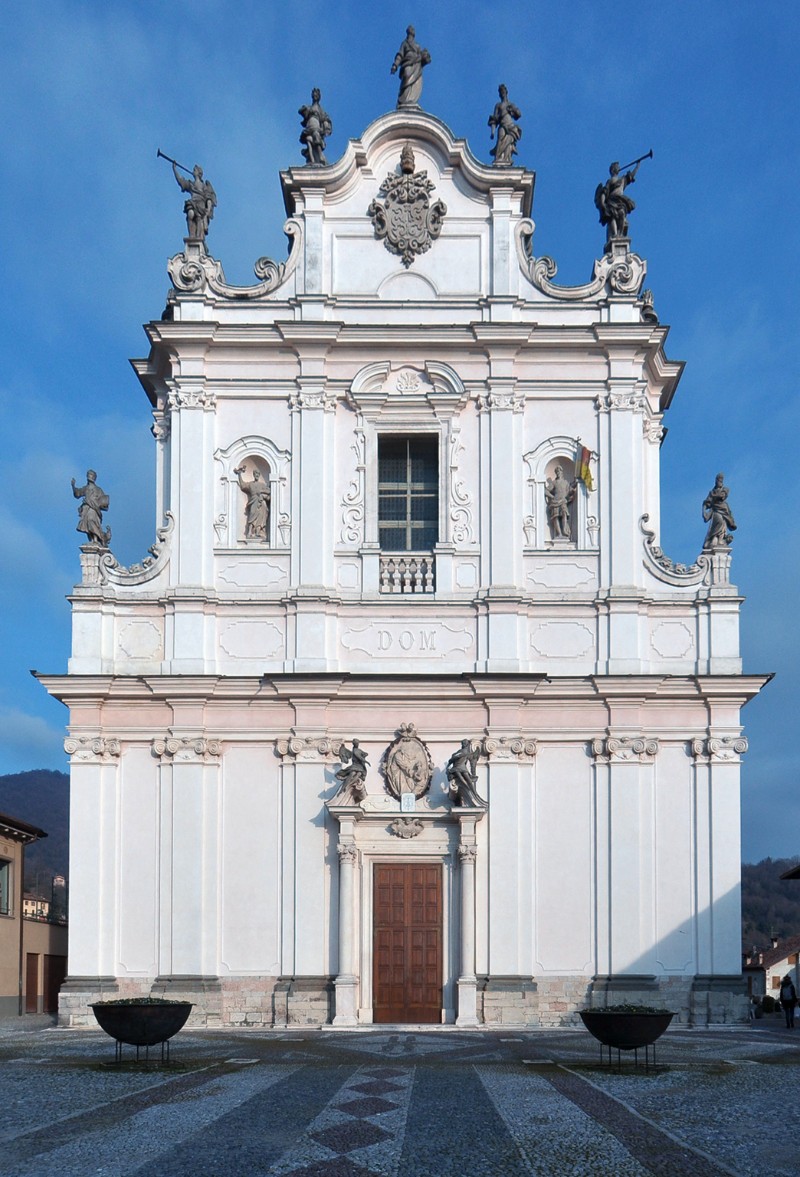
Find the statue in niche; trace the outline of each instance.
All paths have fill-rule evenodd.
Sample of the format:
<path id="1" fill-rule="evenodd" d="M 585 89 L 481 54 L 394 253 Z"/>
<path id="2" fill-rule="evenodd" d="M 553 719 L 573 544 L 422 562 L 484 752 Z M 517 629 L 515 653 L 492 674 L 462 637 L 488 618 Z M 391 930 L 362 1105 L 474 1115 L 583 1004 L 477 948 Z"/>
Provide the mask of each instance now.
<path id="1" fill-rule="evenodd" d="M 318 88 L 313 88 L 311 98 L 311 105 L 302 105 L 298 112 L 303 120 L 303 129 L 300 136 L 300 142 L 305 145 L 302 153 L 309 166 L 327 166 L 327 161 L 325 157 L 326 138 L 332 134 L 332 122 L 328 114 L 320 105 L 321 93 Z"/>
<path id="2" fill-rule="evenodd" d="M 410 25 L 407 29 L 406 37 L 396 55 L 391 68 L 392 75 L 400 69 L 400 89 L 396 109 L 419 106 L 423 81 L 422 72 L 424 67 L 431 62 L 431 56 L 428 50 L 418 45 L 415 40 L 415 27 Z"/>
<path id="3" fill-rule="evenodd" d="M 496 142 L 490 153 L 494 158 L 494 166 L 511 166 L 517 143 L 523 133 L 517 122 L 521 117 L 521 110 L 508 101 L 508 93 L 506 85 L 500 85 L 498 90 L 500 101 L 496 104 L 488 122 L 492 132 L 492 138 L 496 137 Z"/>
<path id="4" fill-rule="evenodd" d="M 571 536 L 570 517 L 570 507 L 575 497 L 576 481 L 570 482 L 565 478 L 562 465 L 556 465 L 554 472 L 554 478 L 548 478 L 545 485 L 545 498 L 552 540 L 563 539 L 569 540 Z"/>
<path id="5" fill-rule="evenodd" d="M 608 181 L 598 185 L 595 194 L 595 204 L 598 210 L 600 222 L 607 229 L 607 244 L 616 239 L 627 238 L 628 232 L 628 215 L 636 208 L 635 203 L 625 192 L 626 188 L 635 181 L 639 166 L 644 159 L 652 158 L 653 150 L 622 168 L 617 160 L 610 165 Z"/>
<path id="6" fill-rule="evenodd" d="M 474 808 L 486 808 L 486 802 L 477 794 L 477 775 L 476 768 L 481 749 L 468 739 L 462 739 L 460 747 L 452 754 L 446 766 L 446 774 L 449 794 L 455 806 Z"/>
<path id="7" fill-rule="evenodd" d="M 102 528 L 102 513 L 109 507 L 109 497 L 96 482 L 96 471 L 89 469 L 86 476 L 87 480 L 86 486 L 78 487 L 74 478 L 70 481 L 74 497 L 84 499 L 78 509 L 79 521 L 76 530 L 85 533 L 90 544 L 94 544 L 104 548 L 109 547 L 111 536 L 111 527 Z"/>
<path id="8" fill-rule="evenodd" d="M 216 193 L 211 183 L 204 179 L 202 166 L 195 164 L 189 180 L 178 172 L 179 165 L 171 160 L 175 177 L 180 189 L 189 195 L 183 207 L 187 222 L 187 235 L 191 240 L 205 242 L 211 220 L 217 203 Z"/>
<path id="9" fill-rule="evenodd" d="M 719 473 L 716 477 L 714 486 L 710 491 L 703 503 L 702 511 L 704 520 L 709 524 L 703 547 L 704 550 L 712 550 L 730 545 L 734 537 L 732 533 L 737 527 L 728 502 L 729 488 L 724 485 L 724 473 Z"/>
<path id="10" fill-rule="evenodd" d="M 353 739 L 351 750 L 342 742 L 339 751 L 339 756 L 343 767 L 335 773 L 336 779 L 342 782 L 335 798 L 335 802 L 339 804 L 359 804 L 365 797 L 367 792 L 365 782 L 368 765 L 367 757 L 361 748 L 358 739 Z"/>
<path id="11" fill-rule="evenodd" d="M 266 542 L 268 538 L 269 519 L 271 491 L 268 483 L 262 479 L 260 470 L 254 466 L 252 482 L 245 482 L 241 475 L 246 472 L 246 467 L 242 465 L 233 471 L 237 476 L 240 489 L 247 497 L 245 512 L 245 539 L 251 539 Z"/>

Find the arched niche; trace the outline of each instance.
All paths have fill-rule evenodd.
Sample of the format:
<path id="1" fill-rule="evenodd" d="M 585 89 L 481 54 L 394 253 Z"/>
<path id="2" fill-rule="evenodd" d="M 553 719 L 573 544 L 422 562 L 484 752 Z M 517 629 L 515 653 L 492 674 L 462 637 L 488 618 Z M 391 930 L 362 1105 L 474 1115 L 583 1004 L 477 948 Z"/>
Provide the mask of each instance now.
<path id="1" fill-rule="evenodd" d="M 290 543 L 291 519 L 289 496 L 289 452 L 279 449 L 267 438 L 251 435 L 236 440 L 228 448 L 216 450 L 214 457 L 218 465 L 214 522 L 217 549 L 234 549 L 259 545 L 273 549 L 287 549 Z M 269 489 L 269 506 L 265 535 L 254 534 L 254 528 L 248 528 L 248 521 L 258 522 L 259 506 L 250 487 L 254 481 L 266 483 Z M 240 478 L 248 490 L 242 490 Z"/>
<path id="2" fill-rule="evenodd" d="M 597 545 L 597 526 L 595 517 L 590 508 L 589 495 L 583 482 L 576 479 L 577 439 L 564 436 L 555 436 L 545 440 L 535 449 L 523 455 L 527 470 L 528 493 L 526 514 L 523 522 L 526 549 L 548 550 L 569 547 L 579 550 L 595 550 Z M 564 478 L 575 487 L 569 509 L 570 538 L 555 537 L 548 513 L 546 490 L 548 482 L 555 479 L 557 465 L 562 468 Z"/>

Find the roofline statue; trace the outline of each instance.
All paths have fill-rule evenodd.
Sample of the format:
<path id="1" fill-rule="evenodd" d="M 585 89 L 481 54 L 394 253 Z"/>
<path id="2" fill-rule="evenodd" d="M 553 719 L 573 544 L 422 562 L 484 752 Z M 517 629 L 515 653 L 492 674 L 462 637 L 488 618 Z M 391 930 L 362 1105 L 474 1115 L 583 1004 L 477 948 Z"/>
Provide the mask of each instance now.
<path id="1" fill-rule="evenodd" d="M 422 72 L 424 67 L 431 63 L 431 56 L 428 50 L 419 46 L 415 40 L 415 29 L 413 25 L 409 25 L 406 31 L 406 37 L 395 56 L 390 72 L 393 74 L 400 70 L 400 89 L 396 108 L 419 107 L 423 81 Z"/>
<path id="2" fill-rule="evenodd" d="M 210 182 L 204 179 L 203 169 L 198 163 L 190 170 L 159 150 L 156 158 L 163 158 L 172 164 L 174 176 L 181 190 L 189 195 L 184 205 L 184 212 L 187 222 L 187 234 L 190 241 L 205 242 L 209 227 L 217 202 L 216 193 Z M 180 175 L 179 169 L 193 178 L 189 180 Z"/>
<path id="3" fill-rule="evenodd" d="M 609 248 L 611 241 L 628 238 L 628 216 L 635 208 L 635 202 L 625 194 L 626 188 L 635 181 L 640 164 L 644 159 L 653 158 L 652 150 L 623 167 L 616 161 L 611 164 L 609 170 L 609 179 L 597 186 L 594 200 L 599 213 L 600 224 L 606 226 L 607 236 L 606 246 Z"/>

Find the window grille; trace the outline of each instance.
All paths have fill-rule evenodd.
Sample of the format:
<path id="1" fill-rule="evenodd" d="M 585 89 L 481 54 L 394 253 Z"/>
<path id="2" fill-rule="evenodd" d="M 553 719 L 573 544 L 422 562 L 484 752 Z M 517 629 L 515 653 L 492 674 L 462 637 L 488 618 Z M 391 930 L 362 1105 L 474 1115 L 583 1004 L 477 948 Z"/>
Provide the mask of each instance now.
<path id="1" fill-rule="evenodd" d="M 378 439 L 378 494 L 379 541 L 382 552 L 430 552 L 438 541 L 439 501 L 438 454 L 438 437 L 421 435 L 407 437 L 385 436 Z"/>

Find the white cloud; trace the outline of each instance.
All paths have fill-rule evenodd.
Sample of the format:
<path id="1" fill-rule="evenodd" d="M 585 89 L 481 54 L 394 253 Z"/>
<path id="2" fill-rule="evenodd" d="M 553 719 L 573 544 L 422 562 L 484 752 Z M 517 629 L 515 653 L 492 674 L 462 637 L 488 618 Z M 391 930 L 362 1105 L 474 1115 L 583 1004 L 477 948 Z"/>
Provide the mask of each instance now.
<path id="1" fill-rule="evenodd" d="M 63 745 L 66 730 L 54 728 L 43 719 L 13 708 L 0 707 L 0 773 L 4 774 L 42 768 L 66 771 L 68 767 Z"/>

